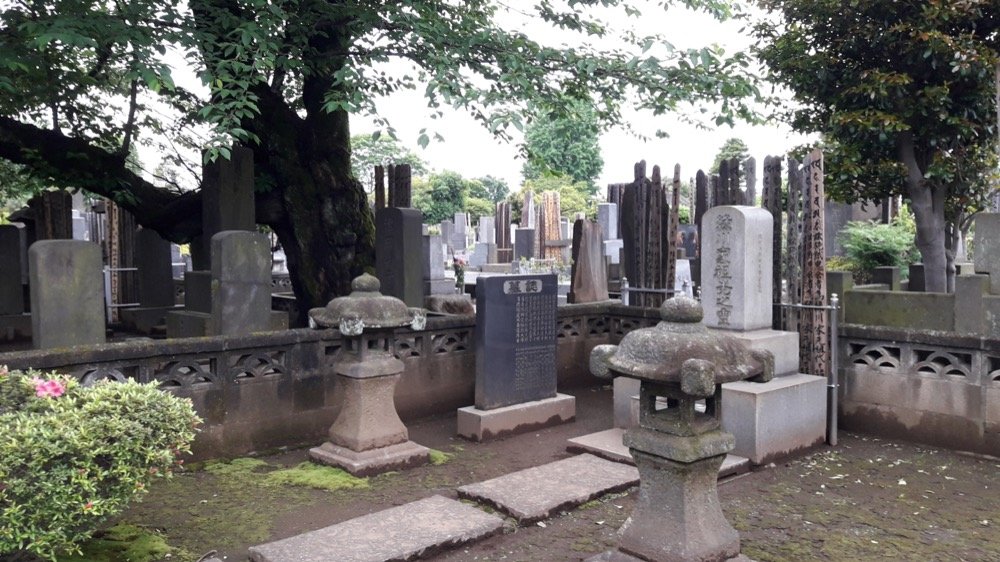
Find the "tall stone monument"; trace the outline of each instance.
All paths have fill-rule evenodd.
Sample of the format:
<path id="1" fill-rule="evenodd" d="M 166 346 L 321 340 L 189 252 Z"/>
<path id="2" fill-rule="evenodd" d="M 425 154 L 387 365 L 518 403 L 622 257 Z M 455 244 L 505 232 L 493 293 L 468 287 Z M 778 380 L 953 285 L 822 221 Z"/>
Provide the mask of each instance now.
<path id="1" fill-rule="evenodd" d="M 458 409 L 458 434 L 469 439 L 481 441 L 575 420 L 575 398 L 556 392 L 556 306 L 557 298 L 556 275 L 549 274 L 478 277 L 476 291 L 476 378 L 475 405 Z"/>
<path id="2" fill-rule="evenodd" d="M 408 306 L 415 307 L 423 306 L 424 299 L 422 258 L 423 254 L 422 213 L 418 210 L 409 208 L 388 207 L 376 210 L 376 269 L 385 294 L 403 300 Z"/>
<path id="3" fill-rule="evenodd" d="M 608 276 L 602 249 L 602 230 L 600 225 L 586 220 L 577 220 L 574 225 L 572 253 L 571 286 L 567 299 L 568 303 L 583 303 L 604 301 L 609 299 L 607 281 Z"/>

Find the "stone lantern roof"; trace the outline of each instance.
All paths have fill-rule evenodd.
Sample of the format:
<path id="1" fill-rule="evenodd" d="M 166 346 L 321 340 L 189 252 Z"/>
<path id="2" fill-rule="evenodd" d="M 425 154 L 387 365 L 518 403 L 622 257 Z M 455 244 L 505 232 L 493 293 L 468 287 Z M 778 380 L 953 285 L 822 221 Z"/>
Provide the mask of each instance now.
<path id="1" fill-rule="evenodd" d="M 355 278 L 352 282 L 352 291 L 350 295 L 335 298 L 322 308 L 314 308 L 309 311 L 310 318 L 319 328 L 338 328 L 344 335 L 351 336 L 360 335 L 364 329 L 385 329 L 406 326 L 410 326 L 417 330 L 423 329 L 426 316 L 421 310 L 408 308 L 401 299 L 380 294 L 381 282 L 375 277 L 367 273 Z"/>

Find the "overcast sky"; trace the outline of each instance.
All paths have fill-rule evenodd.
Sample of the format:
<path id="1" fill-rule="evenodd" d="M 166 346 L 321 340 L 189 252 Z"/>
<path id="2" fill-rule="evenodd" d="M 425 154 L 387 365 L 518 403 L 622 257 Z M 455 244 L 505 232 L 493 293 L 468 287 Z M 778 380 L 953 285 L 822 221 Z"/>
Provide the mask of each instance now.
<path id="1" fill-rule="evenodd" d="M 652 139 L 645 142 L 617 128 L 604 134 L 600 141 L 605 166 L 598 185 L 631 181 L 634 162 L 645 159 L 651 169 L 654 164 L 671 174 L 674 164 L 680 164 L 683 178 L 692 177 L 698 169 L 707 169 L 726 138 L 739 137 L 746 142 L 760 167 L 765 155 L 782 155 L 790 148 L 807 142 L 808 138 L 795 134 L 786 126 L 776 124 L 768 127 L 739 124 L 733 128 L 726 126 L 705 131 L 671 116 L 654 116 L 649 112 L 625 111 L 631 125 Z M 505 179 L 514 191 L 520 187 L 522 159 L 518 157 L 518 143 L 498 141 L 468 115 L 458 111 L 447 111 L 444 119 L 432 120 L 420 93 L 407 90 L 379 101 L 379 111 L 395 127 L 399 140 L 426 161 L 435 171 L 451 170 L 470 178 L 491 175 Z M 734 20 L 720 22 L 705 14 L 674 6 L 667 13 L 655 7 L 645 7 L 641 22 L 608 11 L 607 22 L 616 27 L 629 26 L 643 33 L 660 32 L 678 48 L 692 48 L 717 43 L 729 53 L 745 50 L 753 40 L 739 31 L 744 23 Z M 547 37 L 549 43 L 562 41 L 549 27 L 514 14 L 507 14 L 502 21 L 505 26 L 516 26 L 532 37 Z M 444 142 L 432 140 L 427 149 L 419 149 L 416 140 L 423 127 L 442 134 Z M 352 121 L 352 134 L 371 132 L 376 129 L 369 119 L 354 117 Z M 656 139 L 653 135 L 658 128 L 670 132 L 670 138 Z"/>

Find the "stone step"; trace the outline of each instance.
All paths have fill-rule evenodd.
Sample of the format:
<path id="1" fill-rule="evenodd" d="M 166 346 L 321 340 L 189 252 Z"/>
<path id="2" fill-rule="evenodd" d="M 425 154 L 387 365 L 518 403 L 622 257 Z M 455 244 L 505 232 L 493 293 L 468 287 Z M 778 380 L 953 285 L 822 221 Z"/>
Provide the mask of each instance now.
<path id="1" fill-rule="evenodd" d="M 491 536 L 502 529 L 503 519 L 458 501 L 437 496 L 427 498 L 353 519 L 325 528 L 250 548 L 249 555 L 252 562 L 383 562 L 389 560 L 409 560 Z"/>
<path id="2" fill-rule="evenodd" d="M 607 493 L 622 491 L 639 483 L 638 471 L 632 466 L 599 458 L 588 453 L 573 457 L 523 470 L 482 482 L 460 487 L 458 493 L 460 497 L 490 505 L 513 517 L 521 524 L 530 524 L 550 517 L 556 512 L 572 508 Z"/>
<path id="3" fill-rule="evenodd" d="M 589 453 L 613 461 L 621 463 L 634 464 L 629 451 L 622 441 L 624 430 L 619 427 L 607 430 L 568 439 L 567 451 L 577 453 Z M 729 454 L 724 461 L 719 472 L 719 478 L 750 471 L 750 461 L 745 457 Z"/>

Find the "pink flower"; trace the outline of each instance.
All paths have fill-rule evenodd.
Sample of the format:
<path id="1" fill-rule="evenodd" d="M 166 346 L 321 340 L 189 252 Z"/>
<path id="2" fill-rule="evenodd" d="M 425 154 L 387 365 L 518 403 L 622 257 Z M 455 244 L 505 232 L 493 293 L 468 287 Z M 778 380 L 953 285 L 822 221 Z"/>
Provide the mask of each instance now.
<path id="1" fill-rule="evenodd" d="M 65 387 L 59 380 L 44 380 L 34 376 L 31 380 L 35 387 L 36 396 L 40 398 L 51 397 L 55 398 L 61 396 L 65 391 Z"/>
<path id="2" fill-rule="evenodd" d="M 9 370 L 7 366 L 8 365 L 0 365 L 0 378 L 4 377 L 8 375 L 9 375 Z"/>

